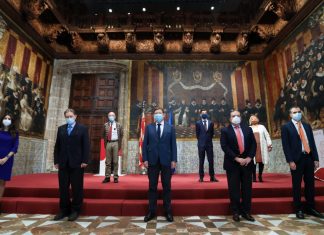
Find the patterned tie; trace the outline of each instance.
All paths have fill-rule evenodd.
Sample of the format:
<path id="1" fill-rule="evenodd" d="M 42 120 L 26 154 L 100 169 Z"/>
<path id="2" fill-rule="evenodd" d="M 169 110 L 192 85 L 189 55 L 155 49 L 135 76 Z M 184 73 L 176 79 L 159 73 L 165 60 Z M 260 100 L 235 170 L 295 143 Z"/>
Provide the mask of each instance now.
<path id="1" fill-rule="evenodd" d="M 112 137 L 112 131 L 113 127 L 112 129 L 112 124 L 109 124 L 109 130 L 107 136 L 107 140 L 110 141 L 111 141 Z"/>
<path id="2" fill-rule="evenodd" d="M 205 119 L 203 122 L 204 123 L 204 127 L 206 132 L 208 131 L 207 123 Z"/>
<path id="3" fill-rule="evenodd" d="M 158 125 L 157 132 L 158 137 L 160 140 L 161 134 L 161 124 L 160 123 L 156 124 Z"/>
<path id="4" fill-rule="evenodd" d="M 298 129 L 299 135 L 303 145 L 305 151 L 308 155 L 310 152 L 310 148 L 307 142 L 307 140 L 304 133 L 301 123 L 302 122 L 298 122 Z"/>
<path id="5" fill-rule="evenodd" d="M 68 130 L 67 128 L 68 133 L 69 137 L 72 131 L 72 125 L 68 125 Z"/>
<path id="6" fill-rule="evenodd" d="M 244 151 L 243 141 L 242 138 L 239 128 L 240 128 L 239 126 L 235 126 L 235 132 L 239 148 L 240 153 L 241 155 Z"/>

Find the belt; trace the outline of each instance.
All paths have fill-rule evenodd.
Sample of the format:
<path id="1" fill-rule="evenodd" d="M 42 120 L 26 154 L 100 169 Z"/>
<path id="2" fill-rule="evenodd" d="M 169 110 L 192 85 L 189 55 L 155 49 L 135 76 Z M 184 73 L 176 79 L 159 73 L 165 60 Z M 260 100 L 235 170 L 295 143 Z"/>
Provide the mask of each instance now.
<path id="1" fill-rule="evenodd" d="M 109 140 L 111 141 L 107 140 L 108 143 L 114 142 L 118 142 L 118 140 Z"/>

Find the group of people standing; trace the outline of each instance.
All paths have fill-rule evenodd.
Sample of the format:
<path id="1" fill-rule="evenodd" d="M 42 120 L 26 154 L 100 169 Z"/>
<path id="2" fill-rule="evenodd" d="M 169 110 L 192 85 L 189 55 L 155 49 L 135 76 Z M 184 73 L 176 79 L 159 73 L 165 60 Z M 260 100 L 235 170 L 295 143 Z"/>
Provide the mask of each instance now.
<path id="1" fill-rule="evenodd" d="M 251 212 L 252 182 L 255 178 L 255 163 L 259 163 L 259 181 L 263 182 L 262 177 L 263 166 L 269 162 L 268 152 L 272 149 L 271 140 L 265 127 L 259 124 L 258 116 L 252 115 L 249 120 L 251 126 L 244 125 L 240 111 L 232 110 L 229 117 L 229 125 L 221 129 L 220 145 L 224 153 L 224 168 L 227 178 L 230 203 L 234 221 L 239 222 L 241 216 L 250 221 L 254 221 Z M 60 202 L 60 211 L 53 220 L 60 220 L 67 216 L 69 221 L 73 221 L 77 219 L 80 213 L 83 201 L 83 187 L 84 169 L 88 166 L 90 146 L 87 127 L 76 122 L 77 115 L 73 109 L 67 109 L 64 113 L 66 123 L 58 128 L 54 152 L 54 164 L 58 171 Z M 293 185 L 293 201 L 297 218 L 304 219 L 304 212 L 320 218 L 324 218 L 322 214 L 315 209 L 315 202 L 314 169 L 319 168 L 319 160 L 312 130 L 309 124 L 302 121 L 302 110 L 298 107 L 292 107 L 289 112 L 291 120 L 282 127 L 282 144 L 285 156 L 291 172 Z M 171 182 L 172 170 L 177 166 L 177 149 L 175 127 L 164 121 L 165 115 L 163 108 L 157 107 L 154 111 L 154 122 L 146 126 L 143 145 L 142 144 L 143 164 L 148 169 L 149 187 L 148 193 L 149 203 L 148 213 L 144 218 L 145 223 L 151 220 L 156 216 L 158 194 L 157 187 L 160 173 L 163 189 L 163 204 L 166 218 L 169 222 L 173 221 L 171 202 Z M 19 139 L 12 115 L 7 114 L 1 119 L 0 128 L 0 199 L 3 195 L 5 182 L 10 180 L 14 156 L 18 148 Z M 206 152 L 209 163 L 210 181 L 217 182 L 214 169 L 213 143 L 212 143 L 214 124 L 208 117 L 207 110 L 201 110 L 200 120 L 196 122 L 196 134 L 198 141 L 199 169 L 199 182 L 203 182 L 204 174 L 203 166 Z M 106 150 L 106 175 L 103 183 L 108 183 L 110 179 L 112 161 L 114 166 L 114 183 L 118 183 L 117 164 L 117 154 L 120 150 L 123 133 L 121 125 L 117 122 L 115 113 L 111 112 L 108 115 L 108 121 L 104 126 L 103 136 L 105 140 Z M 305 192 L 306 204 L 303 208 L 301 201 L 301 184 L 303 178 L 305 183 Z M 72 190 L 72 197 L 70 197 L 70 186 Z"/>

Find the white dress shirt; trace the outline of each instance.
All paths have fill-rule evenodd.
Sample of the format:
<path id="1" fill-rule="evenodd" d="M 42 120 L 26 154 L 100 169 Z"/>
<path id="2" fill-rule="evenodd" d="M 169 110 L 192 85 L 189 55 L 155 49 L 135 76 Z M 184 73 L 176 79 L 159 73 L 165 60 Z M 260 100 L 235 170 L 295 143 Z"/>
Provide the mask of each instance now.
<path id="1" fill-rule="evenodd" d="M 114 128 L 112 130 L 112 133 L 111 140 L 114 141 L 118 140 L 118 135 L 116 122 L 113 122 L 112 125 L 110 124 L 111 125 L 110 128 Z"/>

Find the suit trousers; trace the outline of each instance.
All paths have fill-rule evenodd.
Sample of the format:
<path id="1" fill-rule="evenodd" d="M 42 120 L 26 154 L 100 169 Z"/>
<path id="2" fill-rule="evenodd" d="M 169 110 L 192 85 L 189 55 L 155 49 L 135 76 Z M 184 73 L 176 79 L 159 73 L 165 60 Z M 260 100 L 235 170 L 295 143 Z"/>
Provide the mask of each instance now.
<path id="1" fill-rule="evenodd" d="M 106 162 L 105 175 L 106 177 L 110 177 L 111 176 L 112 168 L 112 162 L 113 164 L 113 170 L 114 178 L 118 178 L 118 141 L 114 141 L 116 142 L 107 142 L 106 149 Z"/>
<path id="2" fill-rule="evenodd" d="M 60 206 L 60 209 L 62 213 L 68 214 L 72 211 L 78 212 L 79 213 L 81 209 L 83 201 L 83 189 L 84 173 L 84 169 L 82 168 L 71 168 L 67 166 L 63 168 L 60 168 L 58 172 L 59 182 Z M 70 187 L 71 185 L 72 193 L 72 201 L 71 203 L 70 196 Z"/>
<path id="3" fill-rule="evenodd" d="M 215 174 L 214 169 L 214 161 L 213 146 L 198 146 L 199 162 L 199 174 L 200 178 L 203 178 L 204 176 L 204 169 L 205 155 L 207 152 L 207 158 L 209 165 L 209 173 L 210 177 L 214 177 Z"/>
<path id="4" fill-rule="evenodd" d="M 310 155 L 308 154 L 302 154 L 301 158 L 300 159 L 296 164 L 296 170 L 291 170 L 293 190 L 293 198 L 294 206 L 296 211 L 301 210 L 302 210 L 301 195 L 301 187 L 302 177 L 304 180 L 305 188 L 304 193 L 305 191 L 306 206 L 307 210 L 315 207 L 314 197 L 315 197 L 314 174 L 314 162 Z"/>
<path id="5" fill-rule="evenodd" d="M 227 177 L 228 183 L 228 187 L 230 198 L 230 203 L 233 214 L 246 213 L 250 214 L 251 208 L 252 186 L 252 177 L 253 165 L 252 167 L 253 162 L 250 162 L 248 166 L 240 166 L 239 164 L 235 165 L 232 169 L 226 170 Z M 241 200 L 240 195 L 242 195 L 242 203 Z"/>
<path id="6" fill-rule="evenodd" d="M 158 190 L 157 192 L 158 181 L 160 173 L 161 171 L 161 179 L 163 190 L 163 206 L 166 213 L 171 213 L 171 167 L 164 166 L 162 165 L 158 162 L 155 166 L 149 165 L 148 169 L 149 187 L 148 198 L 149 196 L 149 211 L 154 214 L 156 213 L 157 208 Z"/>

